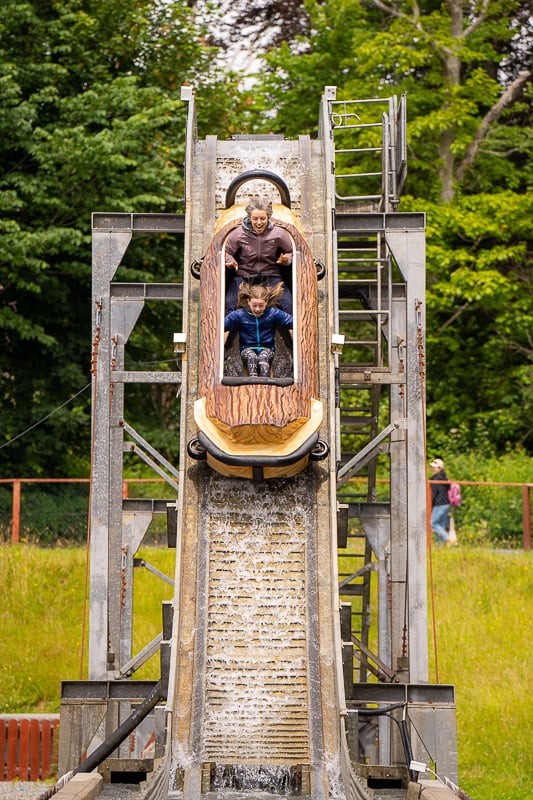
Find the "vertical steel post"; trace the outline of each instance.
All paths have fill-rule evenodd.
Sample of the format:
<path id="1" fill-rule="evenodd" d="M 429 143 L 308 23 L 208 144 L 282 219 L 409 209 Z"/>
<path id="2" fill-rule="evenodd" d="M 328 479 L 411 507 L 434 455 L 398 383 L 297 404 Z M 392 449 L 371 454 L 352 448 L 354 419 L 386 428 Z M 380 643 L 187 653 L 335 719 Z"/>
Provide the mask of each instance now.
<path id="1" fill-rule="evenodd" d="M 425 430 L 425 378 L 422 361 L 424 354 L 419 351 L 419 338 L 422 337 L 422 349 L 425 344 L 425 230 L 413 228 L 408 230 L 386 230 L 387 242 L 406 282 L 406 415 L 407 421 L 406 436 L 407 470 L 405 478 L 405 488 L 407 503 L 407 554 L 409 683 L 423 683 L 428 681 L 428 631 L 426 546 L 426 475 L 424 434 Z M 395 499 L 391 496 L 391 503 L 393 507 Z"/>
<path id="2" fill-rule="evenodd" d="M 15 544 L 19 542 L 20 536 L 20 519 L 21 497 L 21 483 L 20 479 L 13 480 L 12 495 L 12 543 Z"/>
<path id="3" fill-rule="evenodd" d="M 404 424 L 391 434 L 390 447 L 390 541 L 391 641 L 389 648 L 390 661 L 386 661 L 397 674 L 402 682 L 408 682 L 409 638 L 409 623 L 406 615 L 408 590 L 408 539 L 409 535 L 408 518 L 409 517 L 407 483 L 408 477 L 408 427 L 412 422 L 407 418 L 406 395 L 406 386 L 391 384 L 389 388 L 391 420 L 405 420 Z M 407 313 L 405 292 L 395 292 L 390 300 L 391 318 L 391 367 L 393 372 L 400 373 L 405 365 L 407 330 Z"/>
<path id="4" fill-rule="evenodd" d="M 531 550 L 531 484 L 527 484 L 522 487 L 522 498 L 523 520 L 523 548 L 526 552 Z"/>
<path id="5" fill-rule="evenodd" d="M 89 639 L 89 680 L 106 680 L 110 665 L 114 670 L 114 664 L 108 663 L 110 605 L 113 601 L 110 591 L 109 574 L 112 527 L 111 509 L 117 505 L 111 495 L 111 466 L 116 467 L 110 445 L 111 407 L 110 380 L 111 376 L 112 344 L 110 283 L 132 238 L 132 231 L 127 229 L 122 231 L 93 230 L 93 330 L 99 325 L 100 339 L 92 401 L 94 410 L 91 509 Z M 120 479 L 116 481 L 119 488 L 118 510 L 121 515 L 122 470 L 120 470 Z"/>

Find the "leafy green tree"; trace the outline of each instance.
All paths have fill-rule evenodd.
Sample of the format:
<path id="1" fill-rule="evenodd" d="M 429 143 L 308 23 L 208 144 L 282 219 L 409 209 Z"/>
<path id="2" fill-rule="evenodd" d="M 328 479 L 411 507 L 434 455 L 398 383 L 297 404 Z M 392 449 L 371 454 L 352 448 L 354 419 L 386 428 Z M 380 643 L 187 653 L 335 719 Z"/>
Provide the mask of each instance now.
<path id="1" fill-rule="evenodd" d="M 481 146 L 506 109 L 518 99 L 531 76 L 530 68 L 518 72 L 510 59 L 515 50 L 514 43 L 521 2 L 501 2 L 490 0 L 480 3 L 461 0 L 447 0 L 442 6 L 431 3 L 391 3 L 380 0 L 369 1 L 389 19 L 385 29 L 375 37 L 357 40 L 358 64 L 357 70 L 378 78 L 381 90 L 392 83 L 413 96 L 416 122 L 411 132 L 414 149 L 426 156 L 428 142 L 436 142 L 439 161 L 439 176 L 440 199 L 445 202 L 454 198 L 456 182 L 462 179 L 473 163 Z"/>
<path id="2" fill-rule="evenodd" d="M 531 161 L 530 111 L 531 68 L 525 56 L 533 43 L 525 0 L 487 0 L 483 3 L 448 0 L 441 5 L 429 0 L 418 2 L 371 0 L 342 0 L 338 2 L 306 0 L 309 24 L 305 33 L 267 52 L 265 74 L 258 79 L 266 107 L 273 111 L 274 125 L 291 136 L 317 129 L 316 99 L 327 85 L 337 85 L 339 98 L 363 99 L 404 93 L 408 95 L 411 190 L 415 196 L 431 196 L 445 202 L 450 201 L 482 157 L 495 173 L 501 173 L 501 157 L 512 154 L 513 173 L 505 178 L 521 192 L 527 186 L 522 168 Z M 266 124 L 273 125 L 272 116 Z"/>
<path id="3" fill-rule="evenodd" d="M 427 314 L 428 322 L 427 348 L 428 372 L 428 438 L 435 451 L 459 453 L 476 448 L 488 455 L 503 453 L 511 446 L 522 445 L 530 450 L 533 444 L 532 345 L 533 286 L 531 257 L 530 222 L 533 206 L 531 195 L 521 196 L 508 191 L 495 194 L 462 195 L 446 206 L 425 205 L 429 222 Z"/>
<path id="4" fill-rule="evenodd" d="M 1 434 L 3 475 L 86 475 L 88 470 L 90 422 L 90 391 L 80 391 L 90 382 L 91 296 L 90 224 L 92 211 L 181 211 L 186 106 L 180 100 L 180 86 L 188 81 L 214 94 L 217 76 L 213 74 L 211 49 L 203 43 L 203 32 L 189 4 L 146 0 L 5 0 L 0 6 L 0 249 L 0 362 L 2 410 Z M 175 279 L 179 253 L 175 243 L 161 242 L 136 248 L 136 260 L 130 260 L 126 280 L 150 280 L 166 251 L 167 280 Z M 52 412 L 50 418 L 23 437 L 18 435 Z"/>
<path id="5" fill-rule="evenodd" d="M 258 73 L 253 106 L 250 111 L 252 123 L 257 130 L 276 130 L 290 137 L 306 134 L 316 135 L 318 128 L 318 101 L 326 85 L 344 86 L 348 70 L 347 63 L 354 64 L 353 40 L 355 31 L 368 28 L 359 0 L 340 0 L 336 2 L 327 0 L 323 3 L 305 2 L 308 19 L 307 27 L 291 39 L 287 37 L 279 46 L 270 48 L 264 55 L 264 69 Z M 364 97 L 359 92 L 356 97 Z"/>
<path id="6" fill-rule="evenodd" d="M 310 103 L 328 85 L 336 85 L 338 99 L 360 99 L 407 94 L 409 175 L 402 210 L 421 209 L 428 213 L 428 441 L 444 452 L 452 430 L 454 447 L 480 446 L 502 452 L 509 442 L 533 448 L 532 344 L 531 228 L 530 224 L 531 154 L 531 27 L 528 3 L 523 0 L 473 2 L 466 0 L 407 2 L 400 0 L 349 0 L 318 2 L 308 0 L 305 4 L 311 23 L 296 43 L 286 43 L 266 54 L 266 69 L 260 81 L 265 106 L 276 110 L 268 122 L 272 129 L 292 135 L 317 129 L 316 103 Z"/>

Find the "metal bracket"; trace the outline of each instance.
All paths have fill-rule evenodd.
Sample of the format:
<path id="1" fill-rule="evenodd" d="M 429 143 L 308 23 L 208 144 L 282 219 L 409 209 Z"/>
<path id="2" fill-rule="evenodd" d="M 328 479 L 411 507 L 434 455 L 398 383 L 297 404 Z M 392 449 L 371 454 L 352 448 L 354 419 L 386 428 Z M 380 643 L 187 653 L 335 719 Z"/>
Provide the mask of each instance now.
<path id="1" fill-rule="evenodd" d="M 384 439 L 388 437 L 394 430 L 405 429 L 406 425 L 406 420 L 399 420 L 391 423 L 360 451 L 347 462 L 337 473 L 337 484 L 342 485 L 354 474 L 361 468 L 366 457 L 374 452 Z"/>
<path id="2" fill-rule="evenodd" d="M 124 452 L 132 452 L 136 454 L 159 475 L 173 488 L 177 491 L 178 487 L 177 479 L 179 479 L 179 473 L 177 469 L 160 454 L 127 423 L 121 419 L 120 424 L 124 429 L 135 441 L 135 442 L 124 442 Z M 161 467 L 164 467 L 176 480 L 167 475 Z M 145 453 L 144 450 L 149 452 L 152 458 Z M 136 441 L 140 446 L 136 446 Z M 158 464 L 162 465 L 159 468 Z"/>

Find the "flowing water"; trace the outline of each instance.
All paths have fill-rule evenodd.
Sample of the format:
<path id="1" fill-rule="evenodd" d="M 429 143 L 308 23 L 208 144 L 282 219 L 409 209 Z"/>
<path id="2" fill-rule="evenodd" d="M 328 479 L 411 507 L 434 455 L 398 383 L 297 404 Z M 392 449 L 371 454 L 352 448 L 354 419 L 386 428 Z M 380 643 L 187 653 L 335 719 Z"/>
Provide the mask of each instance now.
<path id="1" fill-rule="evenodd" d="M 205 691 L 203 709 L 202 762 L 259 766 L 310 763 L 308 660 L 308 611 L 306 595 L 308 540 L 313 528 L 313 507 L 308 477 L 259 484 L 228 479 L 210 472 L 205 481 L 202 526 L 202 546 L 206 555 L 204 609 L 206 627 L 204 655 Z M 240 771 L 238 781 L 244 781 L 244 772 Z"/>

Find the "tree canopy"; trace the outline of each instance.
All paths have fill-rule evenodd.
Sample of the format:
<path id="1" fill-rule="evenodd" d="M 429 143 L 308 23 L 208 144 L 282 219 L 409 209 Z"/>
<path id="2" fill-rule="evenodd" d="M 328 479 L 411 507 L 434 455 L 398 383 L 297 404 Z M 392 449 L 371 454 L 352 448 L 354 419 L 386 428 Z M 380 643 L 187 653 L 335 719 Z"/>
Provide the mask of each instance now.
<path id="1" fill-rule="evenodd" d="M 274 131 L 292 137 L 317 131 L 319 99 L 326 85 L 335 85 L 340 100 L 407 95 L 409 173 L 401 209 L 428 212 L 428 305 L 428 438 L 431 446 L 457 450 L 482 447 L 496 453 L 519 444 L 533 450 L 533 312 L 531 208 L 531 26 L 528 0 L 304 0 L 224 3 L 106 0 L 7 0 L 0 6 L 0 242 L 0 306 L 2 413 L 2 459 L 5 475 L 87 475 L 90 447 L 90 220 L 92 211 L 181 211 L 185 114 L 179 87 L 188 82 L 196 89 L 200 135 Z M 183 264 L 175 242 L 159 240 L 139 244 L 124 266 L 124 280 L 176 280 Z M 153 418 L 161 448 L 171 448 L 170 400 L 159 395 L 139 401 L 138 414 Z M 171 324 L 164 311 L 155 312 L 155 334 L 132 344 L 133 356 L 146 361 L 164 358 L 163 335 Z M 239 45 L 260 62 L 254 76 L 238 74 L 234 61 L 224 63 L 224 53 Z M 27 437 L 18 435 L 54 410 L 54 414 Z"/>
<path id="2" fill-rule="evenodd" d="M 2 396 L 2 441 L 8 441 L 75 395 L 75 399 L 28 436 L 20 437 L 1 452 L 6 474 L 87 475 L 90 426 L 90 392 L 79 392 L 90 380 L 91 257 L 90 252 L 91 213 L 95 211 L 153 212 L 181 210 L 185 118 L 186 108 L 180 100 L 180 86 L 187 81 L 215 93 L 217 77 L 211 67 L 212 51 L 205 43 L 203 27 L 188 4 L 127 0 L 5 0 L 0 7 L 0 102 L 2 106 L 0 148 L 0 309 Z M 152 273 L 158 260 L 158 248 L 146 247 L 130 267 L 139 279 Z"/>
<path id="3" fill-rule="evenodd" d="M 533 309 L 531 210 L 532 90 L 530 55 L 532 38 L 529 4 L 524 0 L 447 0 L 443 3 L 375 0 L 306 1 L 309 24 L 292 43 L 288 40 L 266 52 L 264 69 L 259 73 L 257 114 L 250 123 L 260 129 L 262 112 L 269 110 L 268 128 L 293 136 L 317 130 L 316 98 L 327 84 L 337 86 L 337 99 L 359 99 L 406 94 L 408 110 L 408 176 L 402 210 L 426 210 L 428 222 L 428 441 L 439 449 L 482 447 L 498 453 L 518 443 L 533 448 L 533 341 L 531 336 Z"/>

